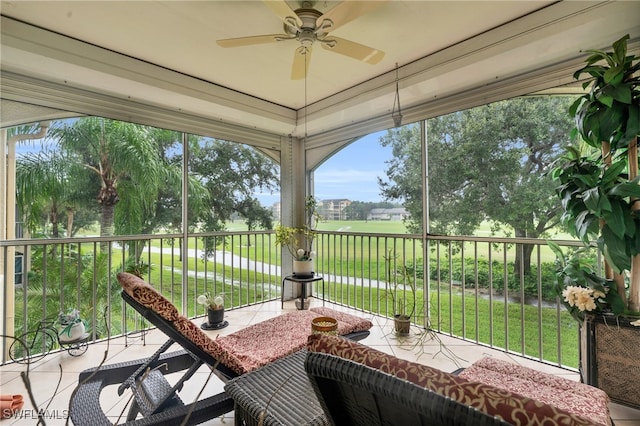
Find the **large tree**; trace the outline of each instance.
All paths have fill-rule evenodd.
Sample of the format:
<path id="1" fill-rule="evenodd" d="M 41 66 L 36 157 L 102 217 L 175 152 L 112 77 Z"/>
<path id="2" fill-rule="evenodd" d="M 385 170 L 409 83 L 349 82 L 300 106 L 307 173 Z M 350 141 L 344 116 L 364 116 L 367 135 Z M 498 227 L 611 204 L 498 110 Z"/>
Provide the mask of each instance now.
<path id="1" fill-rule="evenodd" d="M 268 191 L 277 190 L 279 181 L 277 164 L 267 157 L 256 150 L 241 144 L 216 139 L 202 138 L 196 143 L 192 143 L 189 150 L 190 156 L 188 163 L 189 173 L 198 177 L 207 189 L 209 196 L 209 204 L 200 217 L 191 219 L 203 224 L 205 230 L 213 231 L 224 229 L 224 223 L 230 220 L 233 214 L 237 213 L 246 219 L 248 225 L 253 229 L 258 226 L 267 229 L 272 229 L 272 217 L 269 211 L 258 203 L 253 195 L 256 190 Z M 189 200 L 190 208 L 193 201 Z"/>
<path id="2" fill-rule="evenodd" d="M 558 224 L 560 206 L 554 195 L 555 184 L 546 173 L 562 148 L 568 144 L 573 123 L 567 111 L 572 99 L 560 97 L 529 97 L 511 99 L 427 120 L 427 130 L 430 231 L 434 233 L 453 234 L 470 234 L 484 221 L 488 221 L 504 232 L 519 237 L 537 238 Z M 387 182 L 380 181 L 382 192 L 389 199 L 402 199 L 411 214 L 409 226 L 413 232 L 421 232 L 421 151 L 418 125 L 390 130 L 381 140 L 383 146 L 392 146 L 394 158 L 388 162 Z M 530 267 L 531 245 L 524 245 L 517 250 L 516 269 L 518 273 L 521 258 L 526 274 Z"/>
<path id="3" fill-rule="evenodd" d="M 153 212 L 159 188 L 164 182 L 165 168 L 147 128 L 133 124 L 96 117 L 87 117 L 50 129 L 51 134 L 60 140 L 60 144 L 63 149 L 73 154 L 77 162 L 95 175 L 101 185 L 95 197 L 101 208 L 100 223 L 100 236 L 114 236 L 114 217 L 115 207 L 125 194 L 128 204 L 127 222 L 131 228 L 140 229 L 145 216 Z"/>
<path id="4" fill-rule="evenodd" d="M 78 222 L 86 225 L 87 211 L 91 208 L 86 201 L 88 193 L 91 189 L 92 185 L 91 177 L 65 153 L 58 150 L 45 150 L 38 152 L 28 152 L 18 157 L 16 167 L 16 198 L 19 209 L 22 213 L 26 228 L 32 233 L 39 231 L 46 235 L 56 238 L 61 236 L 59 231 L 61 226 L 66 229 L 66 236 L 71 237 L 78 229 Z M 78 212 L 85 212 L 84 216 L 84 220 L 77 221 Z M 50 224 L 51 228 L 50 234 L 43 225 L 46 221 Z"/>

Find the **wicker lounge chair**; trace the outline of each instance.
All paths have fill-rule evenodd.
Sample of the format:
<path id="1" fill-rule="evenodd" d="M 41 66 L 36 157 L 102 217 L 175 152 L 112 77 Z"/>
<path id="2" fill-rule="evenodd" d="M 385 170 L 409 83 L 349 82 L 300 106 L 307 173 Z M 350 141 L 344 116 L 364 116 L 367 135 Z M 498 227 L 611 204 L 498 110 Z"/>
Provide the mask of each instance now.
<path id="1" fill-rule="evenodd" d="M 433 391 L 359 363 L 329 354 L 308 352 L 305 362 L 305 368 L 322 407 L 329 420 L 329 424 L 346 424 L 355 426 L 426 425 L 456 426 L 471 425 L 477 426 L 492 425 L 508 426 L 509 423 Z"/>
<path id="2" fill-rule="evenodd" d="M 225 392 L 188 404 L 183 403 L 178 394 L 187 380 L 204 364 L 208 364 L 223 381 L 245 373 L 304 347 L 310 330 L 310 318 L 327 315 L 327 309 L 319 308 L 317 312 L 301 311 L 287 313 L 215 340 L 211 339 L 189 320 L 181 316 L 172 304 L 148 284 L 131 274 L 119 273 L 118 279 L 124 290 L 121 294 L 124 300 L 152 324 L 168 336 L 169 340 L 164 344 L 148 359 L 108 365 L 85 370 L 79 376 L 79 386 L 72 399 L 70 414 L 74 424 L 108 425 L 112 424 L 101 408 L 99 395 L 106 386 L 119 384 L 118 392 L 121 396 L 128 388 L 133 392 L 134 398 L 127 417 L 127 424 L 143 425 L 156 424 L 180 424 L 183 419 L 189 416 L 188 424 L 197 424 L 233 410 L 233 401 Z M 369 321 L 339 312 L 334 312 L 339 322 L 339 332 L 347 337 L 359 340 L 367 336 L 372 325 Z M 270 339 L 275 330 L 281 330 L 284 323 L 286 328 L 274 350 L 265 353 L 265 342 L 256 341 L 255 335 Z M 171 385 L 165 375 L 182 371 L 182 377 Z M 175 342 L 184 349 L 173 353 L 165 353 Z M 155 368 L 164 364 L 162 369 Z"/>
<path id="3" fill-rule="evenodd" d="M 533 425 L 612 426 L 608 407 L 609 399 L 603 391 L 584 384 L 538 371 L 506 361 L 485 357 L 473 363 L 458 375 L 447 373 L 429 366 L 397 358 L 363 345 L 337 337 L 312 335 L 309 340 L 305 369 L 329 424 L 343 424 L 372 426 L 381 425 L 429 424 L 448 425 L 481 425 L 494 424 Z"/>

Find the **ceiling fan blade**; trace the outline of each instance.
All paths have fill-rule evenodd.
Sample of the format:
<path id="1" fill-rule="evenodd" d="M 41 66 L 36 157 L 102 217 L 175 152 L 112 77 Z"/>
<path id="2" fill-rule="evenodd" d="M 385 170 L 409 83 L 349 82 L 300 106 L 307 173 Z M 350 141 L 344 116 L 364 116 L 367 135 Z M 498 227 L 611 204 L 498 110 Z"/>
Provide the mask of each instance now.
<path id="1" fill-rule="evenodd" d="M 269 43 L 291 38 L 292 37 L 285 34 L 270 34 L 268 35 L 252 36 L 235 38 L 223 39 L 215 41 L 220 46 L 225 48 L 232 47 L 236 47 L 252 45 Z"/>
<path id="2" fill-rule="evenodd" d="M 297 22 L 299 27 L 303 23 L 296 14 L 284 0 L 263 0 L 266 6 L 267 6 L 277 15 L 283 20 L 288 17 L 293 17 Z"/>
<path id="3" fill-rule="evenodd" d="M 325 13 L 317 19 L 317 26 L 321 27 L 322 22 L 326 19 L 332 20 L 333 24 L 331 31 L 359 17 L 360 16 L 370 12 L 386 3 L 388 0 L 384 0 L 382 1 L 344 1 L 339 4 Z"/>
<path id="4" fill-rule="evenodd" d="M 311 53 L 312 51 L 311 46 L 301 46 L 294 52 L 294 58 L 292 67 L 291 80 L 300 80 L 305 78 L 307 74 L 311 57 Z"/>
<path id="5" fill-rule="evenodd" d="M 324 40 L 321 44 L 323 48 L 352 58 L 372 64 L 377 64 L 383 59 L 385 52 L 345 39 L 331 36 L 330 38 Z M 331 43 L 331 41 L 335 41 L 335 43 Z"/>

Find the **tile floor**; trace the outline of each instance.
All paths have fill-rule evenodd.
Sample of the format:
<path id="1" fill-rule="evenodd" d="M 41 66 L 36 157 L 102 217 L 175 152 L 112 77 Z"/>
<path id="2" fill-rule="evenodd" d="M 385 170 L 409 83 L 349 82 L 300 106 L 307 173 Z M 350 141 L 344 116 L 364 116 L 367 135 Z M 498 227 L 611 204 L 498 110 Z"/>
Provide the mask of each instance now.
<path id="1" fill-rule="evenodd" d="M 65 425 L 70 396 L 77 383 L 78 373 L 87 368 L 98 365 L 105 356 L 108 364 L 143 358 L 153 353 L 167 338 L 161 332 L 154 330 L 147 334 L 144 342 L 140 337 L 114 339 L 108 343 L 90 345 L 87 352 L 79 357 L 72 357 L 65 352 L 51 354 L 31 367 L 29 374 L 35 400 L 40 408 L 46 410 L 46 425 Z M 374 324 L 371 335 L 362 342 L 390 354 L 403 358 L 420 362 L 448 371 L 467 366 L 485 355 L 489 355 L 576 380 L 577 374 L 460 340 L 437 334 L 400 339 L 391 334 L 392 322 L 385 318 L 366 315 Z M 280 300 L 227 312 L 225 317 L 230 324 L 224 330 L 206 332 L 213 338 L 219 334 L 227 334 L 252 324 L 280 314 Z M 27 368 L 17 363 L 0 367 L 0 394 L 28 394 L 19 374 Z M 101 401 L 104 410 L 113 422 L 124 421 L 128 399 L 127 391 L 123 396 L 117 396 L 116 385 L 103 390 Z M 610 409 L 616 426 L 640 426 L 640 410 L 635 410 L 613 403 Z M 209 370 L 203 366 L 180 394 L 184 402 L 194 400 L 209 376 Z M 34 425 L 36 413 L 31 402 L 27 401 L 22 411 L 23 419 L 2 420 L 2 425 Z M 223 383 L 213 375 L 207 384 L 201 398 L 223 391 Z M 233 414 L 229 413 L 223 417 L 209 421 L 205 425 L 233 425 Z M 285 303 L 285 310 L 295 309 L 292 301 Z M 322 304 L 319 300 L 311 299 L 311 306 Z M 339 310 L 350 311 L 341 307 L 333 307 Z M 58 389 L 56 385 L 60 378 Z"/>

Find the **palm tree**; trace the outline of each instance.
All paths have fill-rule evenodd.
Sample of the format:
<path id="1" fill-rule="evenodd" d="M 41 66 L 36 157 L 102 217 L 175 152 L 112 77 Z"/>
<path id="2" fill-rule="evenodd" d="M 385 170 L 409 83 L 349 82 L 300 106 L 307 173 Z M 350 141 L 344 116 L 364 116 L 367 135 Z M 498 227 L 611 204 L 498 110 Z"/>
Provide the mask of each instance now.
<path id="1" fill-rule="evenodd" d="M 30 152 L 19 157 L 16 166 L 16 198 L 18 206 L 23 216 L 27 228 L 33 233 L 42 222 L 42 218 L 46 216 L 49 220 L 52 227 L 51 236 L 55 238 L 59 237 L 59 220 L 65 212 L 67 219 L 66 228 L 68 237 L 72 235 L 74 213 L 82 202 L 82 192 L 86 185 L 86 176 L 82 178 L 83 170 L 67 155 L 59 151 L 48 150 L 39 152 Z"/>
<path id="2" fill-rule="evenodd" d="M 136 222 L 134 228 L 141 229 L 143 218 L 147 215 L 153 214 L 154 206 L 159 189 L 163 181 L 163 162 L 147 128 L 138 125 L 96 117 L 77 119 L 70 124 L 51 129 L 51 133 L 59 139 L 62 148 L 72 152 L 82 166 L 96 175 L 100 183 L 97 199 L 101 209 L 100 222 L 100 236 L 111 236 L 115 234 L 114 223 L 115 207 L 123 198 L 127 199 L 128 220 Z M 106 243 L 100 246 L 106 249 Z"/>

